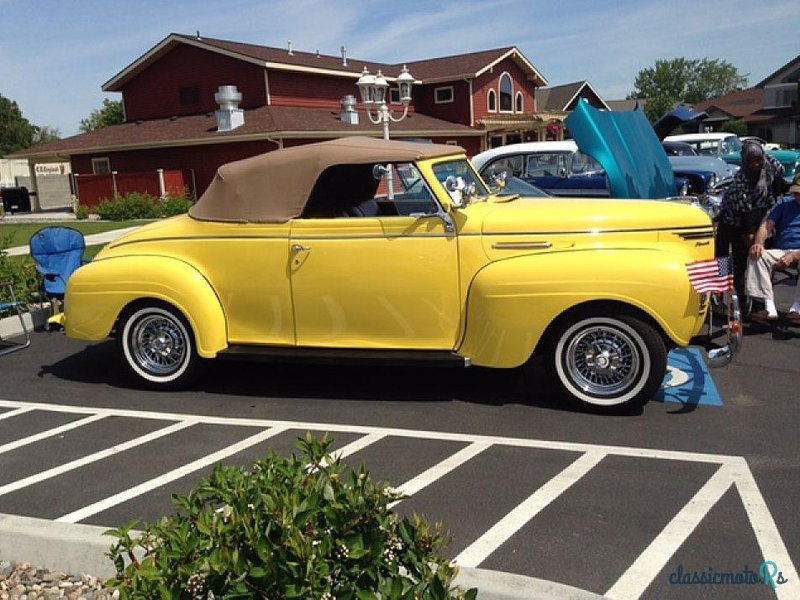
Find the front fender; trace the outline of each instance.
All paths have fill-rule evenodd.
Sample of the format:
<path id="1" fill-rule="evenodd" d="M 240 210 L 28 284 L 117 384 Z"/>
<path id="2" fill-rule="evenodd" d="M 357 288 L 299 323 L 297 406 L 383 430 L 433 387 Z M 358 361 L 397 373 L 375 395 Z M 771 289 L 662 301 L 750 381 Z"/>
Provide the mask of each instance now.
<path id="1" fill-rule="evenodd" d="M 108 336 L 123 309 L 132 302 L 142 299 L 157 299 L 169 303 L 183 313 L 193 330 L 199 355 L 210 359 L 227 346 L 226 319 L 220 302 L 213 288 L 203 274 L 186 262 L 171 257 L 142 255 L 114 257 L 91 262 L 77 270 L 69 280 L 65 300 L 64 326 L 67 336 L 87 340 L 99 340 Z"/>
<path id="2" fill-rule="evenodd" d="M 691 288 L 685 266 L 690 260 L 683 254 L 656 250 L 591 248 L 586 251 L 568 251 L 516 257 L 493 262 L 478 272 L 471 283 L 468 294 L 466 327 L 458 354 L 472 358 L 473 364 L 496 367 L 516 367 L 528 360 L 548 326 L 563 313 L 573 307 L 593 301 L 615 301 L 634 307 L 648 314 L 677 345 L 686 345 L 702 326 L 704 316 L 700 306 L 700 296 Z"/>

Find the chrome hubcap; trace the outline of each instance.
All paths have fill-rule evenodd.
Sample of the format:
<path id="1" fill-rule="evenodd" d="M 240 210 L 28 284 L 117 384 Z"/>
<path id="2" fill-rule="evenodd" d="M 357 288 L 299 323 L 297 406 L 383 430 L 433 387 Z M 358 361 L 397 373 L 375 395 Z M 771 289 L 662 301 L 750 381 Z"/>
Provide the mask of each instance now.
<path id="1" fill-rule="evenodd" d="M 609 396 L 617 394 L 627 389 L 637 380 L 641 361 L 639 351 L 631 338 L 620 330 L 594 326 L 580 331 L 570 342 L 566 350 L 566 369 L 575 384 L 587 393 L 599 396 Z"/>
<path id="2" fill-rule="evenodd" d="M 161 315 L 150 315 L 142 318 L 135 325 L 131 333 L 131 350 L 138 364 L 145 370 L 155 374 L 168 375 L 179 369 L 187 355 L 186 339 L 183 329 L 174 321 Z"/>

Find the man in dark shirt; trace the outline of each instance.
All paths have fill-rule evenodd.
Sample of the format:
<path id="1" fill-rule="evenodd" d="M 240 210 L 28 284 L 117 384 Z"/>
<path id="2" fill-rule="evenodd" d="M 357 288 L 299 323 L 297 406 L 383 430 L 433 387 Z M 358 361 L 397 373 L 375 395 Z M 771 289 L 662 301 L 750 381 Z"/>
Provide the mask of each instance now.
<path id="1" fill-rule="evenodd" d="M 772 285 L 772 271 L 777 268 L 785 268 L 797 263 L 800 258 L 800 173 L 789 190 L 791 194 L 775 205 L 757 231 L 754 242 L 750 249 L 746 280 L 746 288 L 749 296 L 762 299 L 765 307 L 762 311 L 751 313 L 750 320 L 763 323 L 779 319 L 774 300 L 774 293 Z M 798 282 L 793 304 L 787 316 L 790 324 L 800 326 L 800 282 Z M 774 237 L 774 248 L 765 249 L 764 244 L 769 237 Z"/>
<path id="2" fill-rule="evenodd" d="M 773 157 L 765 153 L 761 145 L 754 141 L 744 141 L 741 152 L 742 168 L 735 175 L 733 181 L 724 194 L 722 199 L 716 241 L 716 256 L 732 255 L 734 263 L 734 280 L 736 291 L 742 306 L 746 306 L 745 297 L 745 273 L 749 250 L 760 223 L 778 199 L 783 195 L 785 188 L 783 166 Z"/>

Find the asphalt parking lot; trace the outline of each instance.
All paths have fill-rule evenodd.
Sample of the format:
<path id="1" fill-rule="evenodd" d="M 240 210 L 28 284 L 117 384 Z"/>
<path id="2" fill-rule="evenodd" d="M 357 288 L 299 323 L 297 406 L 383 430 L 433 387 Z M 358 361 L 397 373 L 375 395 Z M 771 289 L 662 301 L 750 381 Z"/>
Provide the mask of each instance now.
<path id="1" fill-rule="evenodd" d="M 564 410 L 536 373 L 391 368 L 309 367 L 228 363 L 211 364 L 204 380 L 191 392 L 155 393 L 135 388 L 118 365 L 113 341 L 86 345 L 57 335 L 35 334 L 32 348 L 0 359 L 0 513 L 112 527 L 136 518 L 151 521 L 172 511 L 170 494 L 187 492 L 217 461 L 246 465 L 270 449 L 288 454 L 304 431 L 329 432 L 348 464 L 365 463 L 374 476 L 398 486 L 411 496 L 396 508 L 443 521 L 454 537 L 449 551 L 461 564 L 554 580 L 611 597 L 717 597 L 722 598 L 799 597 L 796 565 L 800 554 L 800 524 L 796 517 L 796 490 L 800 488 L 800 458 L 797 451 L 797 385 L 800 368 L 800 329 L 747 326 L 744 349 L 735 364 L 711 373 L 718 402 L 704 400 L 691 383 L 665 401 L 653 401 L 637 414 L 606 416 Z M 675 583 L 686 573 L 757 571 L 766 560 L 774 563 L 788 581 L 774 590 L 768 585 L 697 585 Z"/>

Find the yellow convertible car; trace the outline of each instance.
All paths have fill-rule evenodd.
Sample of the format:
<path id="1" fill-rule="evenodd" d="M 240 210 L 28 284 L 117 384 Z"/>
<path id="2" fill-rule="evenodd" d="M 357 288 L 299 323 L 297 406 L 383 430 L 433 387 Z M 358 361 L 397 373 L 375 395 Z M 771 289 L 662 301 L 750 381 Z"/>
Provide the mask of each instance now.
<path id="1" fill-rule="evenodd" d="M 685 265 L 712 256 L 713 228 L 708 216 L 695 207 L 661 201 L 528 198 L 492 195 L 458 146 L 349 138 L 274 151 L 226 165 L 188 214 L 148 225 L 110 244 L 69 280 L 64 313 L 55 317 L 70 337 L 96 341 L 115 334 L 123 362 L 136 377 L 153 388 L 173 388 L 187 385 L 204 359 L 226 356 L 298 361 L 358 360 L 514 368 L 542 354 L 567 398 L 603 409 L 647 402 L 664 380 L 668 349 L 688 344 L 702 327 L 709 299 L 692 290 Z"/>

